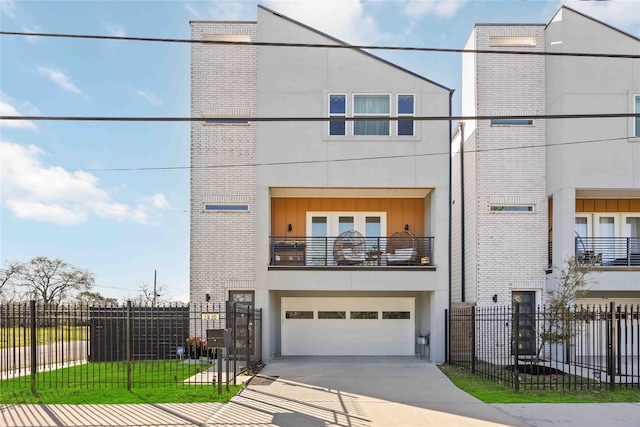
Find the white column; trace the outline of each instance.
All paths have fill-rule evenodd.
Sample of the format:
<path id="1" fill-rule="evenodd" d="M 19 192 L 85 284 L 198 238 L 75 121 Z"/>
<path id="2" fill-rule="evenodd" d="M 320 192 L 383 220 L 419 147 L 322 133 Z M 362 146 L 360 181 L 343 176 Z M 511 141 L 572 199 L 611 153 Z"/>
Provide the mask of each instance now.
<path id="1" fill-rule="evenodd" d="M 565 259 L 569 256 L 575 255 L 575 215 L 576 193 L 575 188 L 563 188 L 553 193 L 553 254 L 554 276 L 557 275 L 558 270 L 564 267 Z M 546 291 L 550 291 L 556 288 L 554 280 L 550 280 Z"/>

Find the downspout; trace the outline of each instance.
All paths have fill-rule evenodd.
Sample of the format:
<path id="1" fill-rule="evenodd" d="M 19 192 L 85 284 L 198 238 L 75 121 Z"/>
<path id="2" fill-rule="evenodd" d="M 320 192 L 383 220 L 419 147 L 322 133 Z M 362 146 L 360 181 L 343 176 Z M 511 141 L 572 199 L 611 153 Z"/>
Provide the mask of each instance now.
<path id="1" fill-rule="evenodd" d="M 452 109 L 452 101 L 454 90 L 450 90 L 449 109 L 449 138 L 450 142 L 449 147 L 449 194 L 448 217 L 449 226 L 448 235 L 448 312 L 451 313 L 452 297 L 452 224 L 452 152 Z"/>
<path id="2" fill-rule="evenodd" d="M 465 141 L 464 128 L 465 124 L 461 121 L 459 124 L 460 134 L 460 183 L 461 201 L 460 199 L 461 207 L 461 301 L 465 302 L 466 298 L 465 293 L 466 290 L 465 275 L 466 268 L 465 263 L 465 202 L 464 179 L 464 147 Z"/>

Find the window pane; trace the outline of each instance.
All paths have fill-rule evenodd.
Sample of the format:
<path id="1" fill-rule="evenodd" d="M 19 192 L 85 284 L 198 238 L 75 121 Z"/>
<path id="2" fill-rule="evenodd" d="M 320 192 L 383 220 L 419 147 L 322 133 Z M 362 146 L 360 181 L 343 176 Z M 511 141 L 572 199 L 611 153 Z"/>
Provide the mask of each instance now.
<path id="1" fill-rule="evenodd" d="M 414 121 L 412 120 L 398 120 L 398 135 L 406 136 L 408 135 L 410 136 L 414 134 L 413 128 L 414 126 Z"/>
<path id="2" fill-rule="evenodd" d="M 289 319 L 313 319 L 313 311 L 286 311 L 286 318 Z"/>
<path id="3" fill-rule="evenodd" d="M 531 125 L 533 124 L 533 120 L 529 119 L 492 119 L 490 123 L 492 124 L 490 125 L 509 125 L 518 126 L 527 125 Z"/>
<path id="4" fill-rule="evenodd" d="M 582 238 L 587 238 L 588 236 L 587 218 L 583 217 L 576 217 L 575 220 L 575 231 L 578 236 Z"/>
<path id="5" fill-rule="evenodd" d="M 346 114 L 346 95 L 330 95 L 330 114 Z"/>
<path id="6" fill-rule="evenodd" d="M 383 115 L 389 115 L 390 111 L 390 97 L 387 95 L 354 95 L 354 115 L 361 114 L 367 114 L 374 115 L 378 114 Z"/>
<path id="7" fill-rule="evenodd" d="M 635 120 L 635 136 L 640 136 L 640 117 L 636 117 Z M 635 114 L 640 113 L 640 96 L 636 96 L 635 99 Z"/>
<path id="8" fill-rule="evenodd" d="M 398 95 L 398 114 L 414 114 L 414 95 Z"/>
<path id="9" fill-rule="evenodd" d="M 350 314 L 350 319 L 378 319 L 378 312 L 376 311 L 351 311 Z"/>
<path id="10" fill-rule="evenodd" d="M 391 311 L 389 312 L 385 311 L 384 310 L 382 319 L 410 319 L 410 312 L 408 311 Z"/>
<path id="11" fill-rule="evenodd" d="M 345 135 L 346 133 L 346 122 L 344 121 L 330 121 L 330 135 Z"/>
<path id="12" fill-rule="evenodd" d="M 614 221 L 614 217 L 601 217 L 599 220 L 599 227 L 600 237 L 615 237 Z"/>
<path id="13" fill-rule="evenodd" d="M 346 319 L 346 312 L 344 311 L 318 311 L 318 319 Z"/>
<path id="14" fill-rule="evenodd" d="M 533 206 L 508 205 L 494 205 L 490 207 L 490 210 L 494 212 L 533 212 Z"/>
<path id="15" fill-rule="evenodd" d="M 354 120 L 354 135 L 389 135 L 389 121 L 360 121 Z"/>
<path id="16" fill-rule="evenodd" d="M 338 232 L 339 234 L 345 232 L 345 231 L 354 230 L 354 217 L 352 216 L 340 216 L 338 220 L 339 226 Z"/>

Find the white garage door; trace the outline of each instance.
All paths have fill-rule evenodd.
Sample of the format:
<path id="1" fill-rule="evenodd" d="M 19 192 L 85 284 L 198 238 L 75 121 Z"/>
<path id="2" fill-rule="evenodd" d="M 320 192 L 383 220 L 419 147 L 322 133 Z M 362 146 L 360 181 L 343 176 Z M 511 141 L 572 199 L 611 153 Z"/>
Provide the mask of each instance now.
<path id="1" fill-rule="evenodd" d="M 281 343 L 283 355 L 413 355 L 415 335 L 415 298 L 345 297 L 326 298 L 322 297 L 283 297 L 281 301 L 282 315 Z"/>

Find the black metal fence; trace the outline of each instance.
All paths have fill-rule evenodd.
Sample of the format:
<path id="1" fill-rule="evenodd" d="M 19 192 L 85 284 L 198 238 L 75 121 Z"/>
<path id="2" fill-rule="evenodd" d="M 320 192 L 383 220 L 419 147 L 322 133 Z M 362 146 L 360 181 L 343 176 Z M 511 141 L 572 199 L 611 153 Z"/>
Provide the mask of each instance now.
<path id="1" fill-rule="evenodd" d="M 640 237 L 576 237 L 575 242 L 575 248 L 578 261 L 582 263 L 605 267 L 610 266 L 640 266 Z"/>
<path id="2" fill-rule="evenodd" d="M 261 362 L 261 311 L 250 306 L 234 304 L 209 304 L 138 306 L 129 303 L 119 306 L 44 305 L 32 302 L 0 304 L 0 388 L 24 388 L 26 384 L 34 391 L 40 388 L 88 387 L 131 388 L 177 385 L 210 385 L 218 380 L 216 372 L 218 366 L 225 365 L 225 382 L 236 382 L 236 376 L 243 371 L 252 370 Z M 232 331 L 232 346 L 228 348 L 213 348 L 207 345 L 207 331 L 211 329 L 226 329 Z"/>
<path id="3" fill-rule="evenodd" d="M 479 376 L 519 389 L 561 389 L 566 390 L 626 387 L 640 387 L 640 324 L 639 315 L 640 305 L 617 306 L 611 303 L 604 306 L 579 306 L 561 310 L 553 310 L 547 307 L 541 307 L 531 312 L 520 311 L 520 303 L 510 307 L 475 307 L 455 308 L 444 313 L 447 330 L 447 362 Z"/>
<path id="4" fill-rule="evenodd" d="M 350 267 L 359 266 L 380 267 L 433 266 L 433 251 L 434 237 L 419 237 L 411 235 L 399 237 L 367 237 L 353 238 L 338 251 L 336 243 L 339 237 L 285 236 L 270 236 L 270 266 L 290 266 L 327 267 L 346 266 Z"/>

